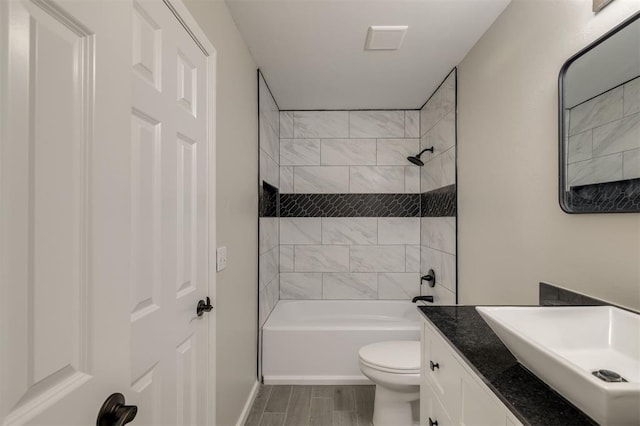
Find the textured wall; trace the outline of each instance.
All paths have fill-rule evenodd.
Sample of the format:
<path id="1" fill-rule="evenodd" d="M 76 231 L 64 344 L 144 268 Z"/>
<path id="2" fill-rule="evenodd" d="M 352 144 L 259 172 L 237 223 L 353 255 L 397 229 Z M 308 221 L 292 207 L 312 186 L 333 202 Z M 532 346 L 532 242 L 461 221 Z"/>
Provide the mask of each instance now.
<path id="1" fill-rule="evenodd" d="M 538 295 L 538 282 L 546 281 L 622 305 L 640 308 L 640 214 L 568 215 L 558 205 L 558 165 L 557 78 L 564 61 L 640 8 L 639 0 L 617 0 L 595 16 L 591 11 L 591 0 L 561 1 L 514 0 L 458 66 L 458 152 L 459 302 L 466 304 L 536 304 Z"/>

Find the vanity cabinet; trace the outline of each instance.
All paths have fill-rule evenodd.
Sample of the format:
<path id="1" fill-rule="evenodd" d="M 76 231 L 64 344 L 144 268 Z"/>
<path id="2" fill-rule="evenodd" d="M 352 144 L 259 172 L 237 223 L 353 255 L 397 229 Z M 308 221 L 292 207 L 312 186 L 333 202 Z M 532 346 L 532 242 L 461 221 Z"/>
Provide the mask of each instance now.
<path id="1" fill-rule="evenodd" d="M 493 426 L 502 425 L 511 426 L 522 425 L 509 410 L 440 334 L 430 322 L 423 321 L 421 344 L 422 348 L 420 396 L 420 411 L 421 425 L 426 426 L 473 425 L 488 425 Z"/>

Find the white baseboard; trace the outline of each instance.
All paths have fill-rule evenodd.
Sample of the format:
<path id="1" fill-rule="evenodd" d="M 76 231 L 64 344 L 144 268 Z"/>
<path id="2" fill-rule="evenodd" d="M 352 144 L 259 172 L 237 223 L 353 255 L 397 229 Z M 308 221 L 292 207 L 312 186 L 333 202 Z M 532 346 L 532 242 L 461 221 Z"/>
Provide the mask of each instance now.
<path id="1" fill-rule="evenodd" d="M 363 375 L 356 375 L 352 376 L 348 375 L 338 376 L 328 376 L 324 375 L 320 376 L 295 376 L 277 375 L 271 376 L 265 375 L 263 378 L 265 385 L 369 385 L 374 384 Z"/>
<path id="2" fill-rule="evenodd" d="M 258 392 L 260 383 L 256 381 L 253 386 L 246 402 L 240 415 L 236 426 L 243 426 L 247 419 Z"/>

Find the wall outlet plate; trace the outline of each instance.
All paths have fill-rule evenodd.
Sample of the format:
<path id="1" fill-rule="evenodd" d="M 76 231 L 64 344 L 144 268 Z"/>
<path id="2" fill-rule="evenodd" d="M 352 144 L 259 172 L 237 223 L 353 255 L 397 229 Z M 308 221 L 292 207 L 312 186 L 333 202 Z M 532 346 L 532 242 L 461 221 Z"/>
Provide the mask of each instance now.
<path id="1" fill-rule="evenodd" d="M 226 268 L 227 264 L 227 250 L 226 246 L 223 246 L 216 249 L 216 267 L 217 271 L 220 271 Z"/>

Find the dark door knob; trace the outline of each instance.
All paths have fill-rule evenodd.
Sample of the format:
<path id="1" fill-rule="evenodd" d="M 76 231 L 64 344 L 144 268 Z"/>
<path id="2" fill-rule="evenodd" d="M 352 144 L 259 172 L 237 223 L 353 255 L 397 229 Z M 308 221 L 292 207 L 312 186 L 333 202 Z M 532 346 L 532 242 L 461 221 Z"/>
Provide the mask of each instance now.
<path id="1" fill-rule="evenodd" d="M 208 296 L 205 303 L 205 300 L 201 300 L 198 302 L 197 309 L 197 316 L 200 317 L 202 316 L 204 312 L 210 312 L 213 308 L 213 307 L 210 302 L 210 298 Z"/>
<path id="2" fill-rule="evenodd" d="M 96 425 L 99 426 L 122 426 L 132 421 L 136 417 L 137 411 L 137 406 L 133 405 L 129 406 L 125 404 L 125 397 L 120 393 L 113 393 L 104 402 L 98 414 Z"/>

